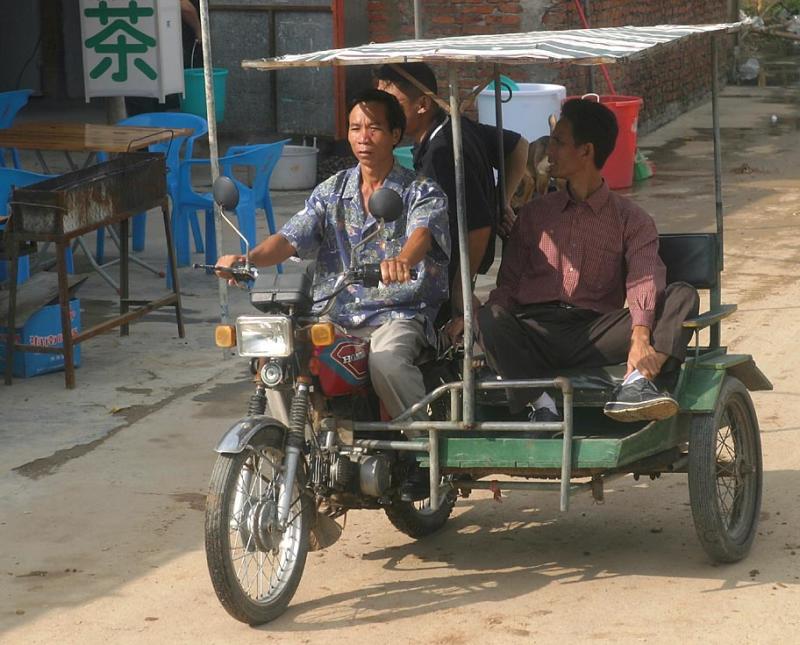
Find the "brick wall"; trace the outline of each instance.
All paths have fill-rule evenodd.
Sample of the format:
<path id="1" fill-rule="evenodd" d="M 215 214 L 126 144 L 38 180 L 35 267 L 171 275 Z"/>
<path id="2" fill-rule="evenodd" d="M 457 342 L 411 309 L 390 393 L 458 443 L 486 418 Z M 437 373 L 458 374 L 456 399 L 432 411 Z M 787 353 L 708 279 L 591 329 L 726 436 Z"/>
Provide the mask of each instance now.
<path id="1" fill-rule="evenodd" d="M 641 96 L 644 100 L 640 128 L 646 131 L 665 123 L 701 100 L 710 92 L 710 49 L 708 37 L 698 36 L 678 46 L 668 46 L 639 60 L 607 66 L 617 94 Z M 576 29 L 582 27 L 573 0 L 423 0 L 423 36 L 429 38 L 486 33 L 511 33 L 519 31 Z M 588 18 L 593 28 L 626 25 L 693 24 L 725 22 L 730 19 L 729 1 L 723 0 L 590 0 Z M 588 92 L 609 93 L 600 69 L 572 65 L 544 66 L 508 66 L 501 71 L 520 82 L 555 82 L 566 86 L 568 95 Z M 413 2 L 409 0 L 369 0 L 370 38 L 377 43 L 413 37 Z M 462 90 L 486 81 L 491 67 L 463 66 L 459 79 Z M 443 68 L 436 68 L 441 88 L 446 82 Z M 723 52 L 733 43 L 726 42 Z"/>

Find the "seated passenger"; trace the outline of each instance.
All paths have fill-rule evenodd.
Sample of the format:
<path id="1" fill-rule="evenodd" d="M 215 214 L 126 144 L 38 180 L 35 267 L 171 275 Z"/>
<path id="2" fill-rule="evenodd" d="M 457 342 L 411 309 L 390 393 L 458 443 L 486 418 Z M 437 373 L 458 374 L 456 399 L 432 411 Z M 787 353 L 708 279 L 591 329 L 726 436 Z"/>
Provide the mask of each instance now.
<path id="1" fill-rule="evenodd" d="M 605 406 L 605 415 L 620 421 L 665 419 L 679 411 L 677 402 L 652 382 L 660 373 L 678 369 L 684 358 L 691 331 L 682 327 L 684 320 L 697 314 L 699 301 L 695 288 L 685 283 L 665 284 L 666 271 L 658 253 L 658 235 L 653 218 L 629 199 L 610 191 L 600 171 L 614 147 L 618 130 L 615 115 L 606 107 L 594 101 L 575 99 L 567 101 L 548 145 L 552 176 L 567 180 L 567 188 L 537 199 L 522 207 L 503 256 L 496 287 L 477 315 L 479 338 L 490 366 L 505 379 L 537 378 L 564 368 L 597 367 L 627 362 L 626 378 Z M 519 411 L 532 402 L 534 421 L 554 421 L 558 419 L 554 401 L 546 392 L 533 401 L 538 393 L 510 389 L 512 411 Z"/>

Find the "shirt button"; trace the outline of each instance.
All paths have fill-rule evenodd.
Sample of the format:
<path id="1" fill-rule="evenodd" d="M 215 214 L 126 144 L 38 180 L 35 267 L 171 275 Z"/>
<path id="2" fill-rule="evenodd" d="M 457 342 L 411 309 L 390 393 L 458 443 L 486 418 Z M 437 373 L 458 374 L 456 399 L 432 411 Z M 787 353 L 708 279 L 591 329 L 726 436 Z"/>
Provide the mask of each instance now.
<path id="1" fill-rule="evenodd" d="M 569 272 L 573 272 L 574 270 L 574 268 L 570 267 Z"/>

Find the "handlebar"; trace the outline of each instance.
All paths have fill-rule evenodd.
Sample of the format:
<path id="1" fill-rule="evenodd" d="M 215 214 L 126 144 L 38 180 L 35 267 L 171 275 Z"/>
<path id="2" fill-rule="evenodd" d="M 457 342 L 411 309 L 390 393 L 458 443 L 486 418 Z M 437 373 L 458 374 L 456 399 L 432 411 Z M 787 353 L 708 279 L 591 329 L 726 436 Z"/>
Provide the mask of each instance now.
<path id="1" fill-rule="evenodd" d="M 337 292 L 349 284 L 362 283 L 365 287 L 372 288 L 377 287 L 381 280 L 381 275 L 380 264 L 376 263 L 372 263 L 359 266 L 349 271 L 346 275 L 345 282 Z M 254 280 L 257 276 L 258 272 L 256 268 L 251 266 L 247 268 L 243 265 L 237 265 L 230 267 L 225 267 L 217 265 L 195 263 L 191 266 L 195 269 L 203 269 L 214 272 L 223 271 L 230 274 L 235 281 L 240 282 L 246 282 Z M 412 280 L 418 279 L 418 271 L 412 268 L 410 271 L 410 276 Z"/>
<path id="2" fill-rule="evenodd" d="M 247 268 L 243 265 L 238 265 L 230 267 L 227 267 L 215 265 L 194 263 L 191 268 L 209 270 L 215 272 L 219 270 L 231 274 L 232 278 L 238 282 L 245 282 L 254 280 L 257 276 L 257 269 L 252 266 Z"/>

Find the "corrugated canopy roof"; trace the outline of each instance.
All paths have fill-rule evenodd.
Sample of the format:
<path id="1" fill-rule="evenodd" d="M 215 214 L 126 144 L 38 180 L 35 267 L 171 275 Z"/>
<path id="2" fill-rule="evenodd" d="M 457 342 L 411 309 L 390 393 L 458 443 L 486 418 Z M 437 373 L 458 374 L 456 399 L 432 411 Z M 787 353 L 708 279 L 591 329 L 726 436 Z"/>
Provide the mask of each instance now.
<path id="1" fill-rule="evenodd" d="M 409 40 L 386 43 L 375 43 L 354 47 L 283 56 L 270 59 L 244 60 L 241 65 L 245 68 L 268 70 L 296 67 L 318 67 L 340 65 L 370 65 L 394 62 L 480 62 L 514 64 L 524 64 L 548 62 L 570 62 L 580 64 L 613 63 L 636 57 L 647 50 L 694 35 L 718 31 L 731 32 L 738 31 L 744 22 L 706 25 L 662 25 L 647 27 L 630 26 L 606 28 L 467 36 L 422 40 Z"/>

